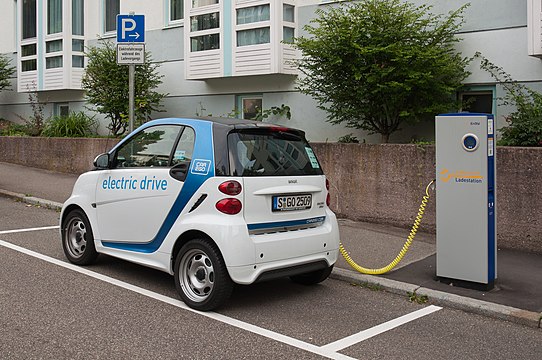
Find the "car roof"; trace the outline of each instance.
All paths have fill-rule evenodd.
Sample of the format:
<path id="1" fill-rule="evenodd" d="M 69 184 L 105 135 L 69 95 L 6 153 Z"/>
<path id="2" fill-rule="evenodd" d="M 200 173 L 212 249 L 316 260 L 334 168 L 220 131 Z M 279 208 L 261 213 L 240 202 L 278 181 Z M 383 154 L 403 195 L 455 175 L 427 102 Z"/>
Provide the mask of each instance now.
<path id="1" fill-rule="evenodd" d="M 161 122 L 182 123 L 183 120 L 200 121 L 210 122 L 214 124 L 236 129 L 249 129 L 262 128 L 279 127 L 285 130 L 304 134 L 304 131 L 294 128 L 288 126 L 270 123 L 260 121 L 248 120 L 235 118 L 217 117 L 206 117 L 193 116 L 189 117 L 173 117 L 158 119 L 156 119 L 146 124 L 154 122 Z"/>

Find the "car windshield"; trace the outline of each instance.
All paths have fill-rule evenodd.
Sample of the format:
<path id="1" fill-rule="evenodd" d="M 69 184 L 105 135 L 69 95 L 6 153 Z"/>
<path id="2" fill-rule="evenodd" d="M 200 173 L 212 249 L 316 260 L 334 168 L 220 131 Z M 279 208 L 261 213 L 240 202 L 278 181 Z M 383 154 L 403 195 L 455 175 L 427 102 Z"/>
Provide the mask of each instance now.
<path id="1" fill-rule="evenodd" d="M 233 176 L 288 176 L 319 175 L 323 174 L 318 161 L 312 149 L 303 136 L 295 132 L 261 129 L 259 130 L 248 130 L 232 132 L 228 136 L 228 144 L 230 155 L 231 172 Z"/>

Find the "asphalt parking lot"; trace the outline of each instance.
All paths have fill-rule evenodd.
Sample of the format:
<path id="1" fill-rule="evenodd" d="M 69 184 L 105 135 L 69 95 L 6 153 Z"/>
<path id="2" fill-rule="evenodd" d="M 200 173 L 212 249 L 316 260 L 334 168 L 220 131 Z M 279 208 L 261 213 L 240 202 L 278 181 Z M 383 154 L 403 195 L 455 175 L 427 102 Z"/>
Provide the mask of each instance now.
<path id="1" fill-rule="evenodd" d="M 362 359 L 377 358 L 400 359 L 408 358 L 433 359 L 453 358 L 540 359 L 542 352 L 542 332 L 538 329 L 431 305 L 412 302 L 407 297 L 331 279 L 317 286 L 307 287 L 292 283 L 286 279 L 236 288 L 227 306 L 215 312 L 199 313 L 187 308 L 178 298 L 171 275 L 102 255 L 94 266 L 80 267 L 68 263 L 63 254 L 58 233 L 58 212 L 0 197 L 0 359 L 76 359 L 81 358 L 180 359 Z"/>

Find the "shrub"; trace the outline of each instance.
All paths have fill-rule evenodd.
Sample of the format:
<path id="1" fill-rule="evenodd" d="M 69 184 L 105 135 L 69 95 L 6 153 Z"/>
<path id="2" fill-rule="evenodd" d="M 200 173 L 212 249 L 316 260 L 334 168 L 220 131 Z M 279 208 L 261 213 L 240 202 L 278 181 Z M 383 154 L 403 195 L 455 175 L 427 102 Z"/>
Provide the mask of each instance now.
<path id="1" fill-rule="evenodd" d="M 481 59 L 481 69 L 487 70 L 495 80 L 505 88 L 507 94 L 499 100 L 505 105 L 511 105 L 515 107 L 515 111 L 505 118 L 508 125 L 503 127 L 499 130 L 502 136 L 497 145 L 510 146 L 542 146 L 542 93 L 535 91 L 516 81 L 512 78 L 510 74 L 506 73 L 503 68 L 492 63 L 478 52 L 475 56 Z"/>
<path id="2" fill-rule="evenodd" d="M 23 124 L 18 124 L 6 121 L 2 121 L 2 126 L 0 126 L 0 136 L 25 136 L 30 135 L 29 132 L 28 126 Z"/>
<path id="3" fill-rule="evenodd" d="M 93 116 L 91 117 L 81 111 L 82 112 L 71 112 L 66 116 L 54 116 L 46 122 L 42 135 L 48 137 L 85 137 L 96 136 L 98 123 Z"/>

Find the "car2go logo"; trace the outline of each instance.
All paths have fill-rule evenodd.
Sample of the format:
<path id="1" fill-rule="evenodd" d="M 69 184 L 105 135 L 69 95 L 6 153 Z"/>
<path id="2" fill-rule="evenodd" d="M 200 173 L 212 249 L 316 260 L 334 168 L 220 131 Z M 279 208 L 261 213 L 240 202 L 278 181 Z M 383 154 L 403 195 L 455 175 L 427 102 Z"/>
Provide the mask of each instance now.
<path id="1" fill-rule="evenodd" d="M 210 169 L 211 161 L 209 160 L 195 159 L 192 164 L 191 173 L 197 175 L 204 175 L 204 176 L 208 174 Z"/>

